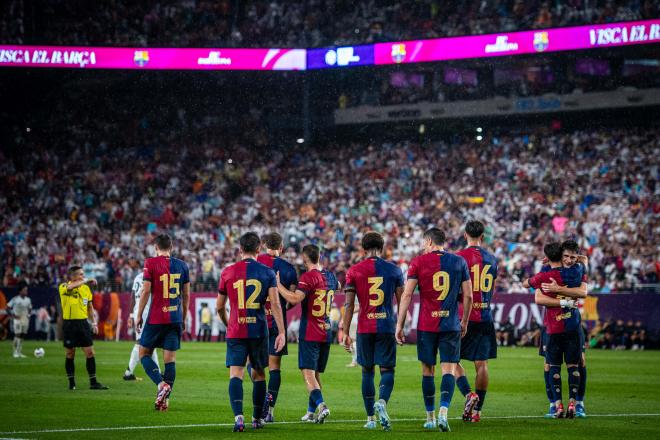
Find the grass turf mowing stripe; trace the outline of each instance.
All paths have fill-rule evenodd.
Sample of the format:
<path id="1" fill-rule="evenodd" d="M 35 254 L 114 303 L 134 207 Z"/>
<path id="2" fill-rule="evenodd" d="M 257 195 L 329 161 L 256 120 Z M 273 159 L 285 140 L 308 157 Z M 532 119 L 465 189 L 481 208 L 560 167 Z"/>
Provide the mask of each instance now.
<path id="1" fill-rule="evenodd" d="M 75 428 L 67 429 L 52 429 L 28 431 L 22 431 L 0 432 L 0 435 L 29 434 L 52 433 L 108 431 L 142 430 L 184 428 L 217 427 L 231 427 L 235 423 L 211 423 L 207 424 L 191 424 L 169 425 L 132 426 L 108 427 Z M 589 418 L 598 417 L 659 417 L 660 413 L 630 413 L 628 414 L 592 414 L 588 415 Z M 544 415 L 515 415 L 511 416 L 502 416 L 484 417 L 484 420 L 491 419 L 529 419 L 544 418 Z M 327 420 L 323 423 L 363 423 L 364 419 L 356 420 Z M 307 422 L 297 421 L 281 421 L 272 423 L 275 425 L 308 424 Z M 402 418 L 398 419 L 391 419 L 392 422 L 422 421 L 427 420 L 422 418 Z M 461 420 L 461 417 L 454 417 L 449 420 Z"/>

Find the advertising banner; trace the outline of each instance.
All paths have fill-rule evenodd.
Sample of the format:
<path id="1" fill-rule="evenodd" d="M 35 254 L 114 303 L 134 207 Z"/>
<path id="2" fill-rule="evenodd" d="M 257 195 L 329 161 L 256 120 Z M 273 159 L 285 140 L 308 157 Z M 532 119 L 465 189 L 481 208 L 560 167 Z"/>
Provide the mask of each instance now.
<path id="1" fill-rule="evenodd" d="M 548 29 L 485 35 L 385 43 L 375 44 L 375 64 L 381 65 L 478 58 L 588 49 L 640 44 L 660 43 L 660 19 L 644 21 Z"/>
<path id="2" fill-rule="evenodd" d="M 373 45 L 364 45 L 362 46 L 355 46 L 315 49 L 311 49 L 307 50 L 307 70 L 338 67 L 374 65 L 374 50 Z"/>
<path id="3" fill-rule="evenodd" d="M 32 46 L 0 46 L 0 66 L 29 67 L 103 69 L 134 69 L 155 70 L 159 69 L 178 70 L 305 70 L 307 52 L 303 49 L 207 49 L 123 48 Z"/>

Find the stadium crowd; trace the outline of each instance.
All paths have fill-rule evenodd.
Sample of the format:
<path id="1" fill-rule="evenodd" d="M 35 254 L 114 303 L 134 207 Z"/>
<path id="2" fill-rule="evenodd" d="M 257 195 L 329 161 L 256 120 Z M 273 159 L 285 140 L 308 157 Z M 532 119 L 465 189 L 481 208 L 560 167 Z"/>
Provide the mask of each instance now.
<path id="1" fill-rule="evenodd" d="M 564 26 L 654 18 L 660 14 L 660 4 L 652 0 L 420 0 L 363 0 L 357 1 L 331 0 L 256 0 L 240 2 L 225 0 L 164 0 L 156 2 L 139 2 L 116 0 L 94 4 L 81 0 L 32 1 L 8 0 L 0 4 L 0 41 L 5 44 L 112 45 L 144 47 L 313 47 L 491 33 Z"/>
<path id="2" fill-rule="evenodd" d="M 82 262 L 86 275 L 97 279 L 109 289 L 128 290 L 145 257 L 151 254 L 150 242 L 156 231 L 167 231 L 176 238 L 176 253 L 188 262 L 195 290 L 213 290 L 220 270 L 236 258 L 236 238 L 248 229 L 264 233 L 276 229 L 286 238 L 286 257 L 300 265 L 300 243 L 315 242 L 323 247 L 325 262 L 342 277 L 348 265 L 357 260 L 360 235 L 371 228 L 383 232 L 387 238 L 387 256 L 406 268 L 406 262 L 419 251 L 422 230 L 435 223 L 447 231 L 450 250 L 463 246 L 462 228 L 467 218 L 478 218 L 487 224 L 487 245 L 500 260 L 499 291 L 525 292 L 520 281 L 539 270 L 542 244 L 549 239 L 576 238 L 590 258 L 592 291 L 603 293 L 628 290 L 641 283 L 657 283 L 659 270 L 657 234 L 660 205 L 657 196 L 659 129 L 604 129 L 509 136 L 484 135 L 484 140 L 336 144 L 272 146 L 249 116 L 239 118 L 245 125 L 226 130 L 227 119 L 216 115 L 201 118 L 182 109 L 167 112 L 157 105 L 152 113 L 139 118 L 115 112 L 115 118 L 103 118 L 101 105 L 95 118 L 54 108 L 51 127 L 29 132 L 24 128 L 14 131 L 13 146 L 0 152 L 0 205 L 5 206 L 0 222 L 0 282 L 10 286 L 22 280 L 48 286 L 61 280 L 69 263 Z"/>

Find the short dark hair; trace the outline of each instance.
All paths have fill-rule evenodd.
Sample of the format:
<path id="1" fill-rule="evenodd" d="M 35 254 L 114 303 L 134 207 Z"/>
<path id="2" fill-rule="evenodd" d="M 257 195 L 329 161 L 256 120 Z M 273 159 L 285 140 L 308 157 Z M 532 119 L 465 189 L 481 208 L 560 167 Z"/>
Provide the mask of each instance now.
<path id="1" fill-rule="evenodd" d="M 309 245 L 305 245 L 302 249 L 302 253 L 308 257 L 312 264 L 318 264 L 320 257 L 320 249 L 318 246 L 311 244 L 307 244 Z"/>
<path id="2" fill-rule="evenodd" d="M 552 242 L 544 245 L 544 253 L 550 262 L 561 262 L 562 258 L 562 252 L 563 252 L 561 244 L 558 242 Z"/>
<path id="3" fill-rule="evenodd" d="M 167 234 L 161 234 L 156 237 L 154 242 L 158 249 L 163 250 L 170 250 L 172 247 L 172 241 L 171 237 Z"/>
<path id="4" fill-rule="evenodd" d="M 573 239 L 569 239 L 564 241 L 561 245 L 562 251 L 567 250 L 572 252 L 579 253 L 580 247 L 578 243 L 574 240 Z"/>
<path id="5" fill-rule="evenodd" d="M 240 248 L 242 252 L 249 253 L 254 254 L 252 253 L 257 253 L 261 242 L 260 238 L 258 234 L 254 232 L 247 232 L 240 237 L 239 242 Z"/>
<path id="6" fill-rule="evenodd" d="M 71 276 L 76 272 L 79 270 L 82 270 L 82 266 L 76 265 L 72 265 L 74 266 L 70 266 L 67 271 L 68 275 Z"/>
<path id="7" fill-rule="evenodd" d="M 467 222 L 465 227 L 465 231 L 467 235 L 473 238 L 479 238 L 484 234 L 485 228 L 484 224 L 481 222 L 476 220 L 472 220 Z"/>
<path id="8" fill-rule="evenodd" d="M 279 250 L 282 246 L 283 242 L 283 238 L 279 233 L 275 232 L 270 232 L 272 233 L 267 234 L 262 237 L 262 241 L 266 248 L 272 250 Z"/>
<path id="9" fill-rule="evenodd" d="M 429 229 L 424 233 L 423 237 L 426 239 L 430 239 L 434 245 L 442 245 L 446 242 L 446 238 L 445 233 L 438 228 L 433 228 Z"/>
<path id="10" fill-rule="evenodd" d="M 361 244 L 362 248 L 366 251 L 374 250 L 378 251 L 382 251 L 384 247 L 384 240 L 383 236 L 379 233 L 374 231 L 369 231 L 362 237 Z"/>

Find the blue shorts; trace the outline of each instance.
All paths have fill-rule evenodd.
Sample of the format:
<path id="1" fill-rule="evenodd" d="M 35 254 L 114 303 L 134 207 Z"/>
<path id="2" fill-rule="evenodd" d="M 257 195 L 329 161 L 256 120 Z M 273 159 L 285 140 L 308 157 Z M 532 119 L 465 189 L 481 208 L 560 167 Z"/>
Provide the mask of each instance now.
<path id="1" fill-rule="evenodd" d="M 298 357 L 299 369 L 308 369 L 321 373 L 325 371 L 328 362 L 330 349 L 330 343 L 299 340 L 299 348 Z"/>
<path id="2" fill-rule="evenodd" d="M 440 363 L 458 363 L 460 360 L 460 351 L 461 343 L 459 331 L 435 332 L 418 331 L 417 332 L 417 344 L 418 360 L 428 365 L 436 365 L 437 359 L 436 355 L 439 351 L 440 357 Z"/>
<path id="3" fill-rule="evenodd" d="M 357 363 L 364 367 L 370 368 L 378 364 L 380 367 L 393 368 L 396 366 L 396 342 L 394 334 L 384 333 L 363 333 L 357 335 L 356 346 L 357 344 Z"/>
<path id="4" fill-rule="evenodd" d="M 466 335 L 461 340 L 460 354 L 461 359 L 465 359 L 471 361 L 481 361 L 497 358 L 497 346 L 494 326 L 492 322 L 469 322 Z"/>
<path id="5" fill-rule="evenodd" d="M 271 356 L 277 356 L 282 357 L 280 356 L 288 355 L 288 345 L 285 337 L 285 344 L 283 349 L 279 352 L 275 351 L 275 340 L 279 333 L 276 325 L 273 329 L 269 329 L 268 353 Z"/>
<path id="6" fill-rule="evenodd" d="M 560 366 L 564 361 L 568 365 L 573 364 L 577 365 L 581 363 L 582 354 L 581 349 L 581 338 L 578 329 L 576 331 L 552 334 L 548 334 L 548 341 L 546 349 L 546 362 L 550 365 Z"/>
<path id="7" fill-rule="evenodd" d="M 161 348 L 170 351 L 176 351 L 180 348 L 180 344 L 182 332 L 182 323 L 160 324 L 152 324 L 146 323 L 143 328 L 139 343 L 141 346 L 152 350 L 156 348 Z"/>
<path id="8" fill-rule="evenodd" d="M 258 338 L 227 338 L 226 367 L 235 366 L 245 367 L 249 357 L 252 368 L 259 370 L 265 369 L 268 365 L 268 341 L 267 337 L 262 337 Z"/>
<path id="9" fill-rule="evenodd" d="M 579 328 L 580 344 L 582 353 L 585 353 L 586 349 L 586 337 L 582 326 L 581 324 Z"/>

